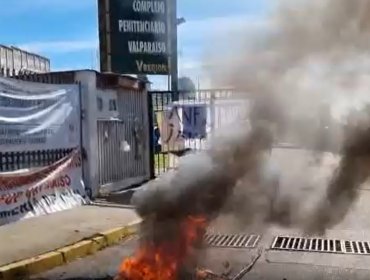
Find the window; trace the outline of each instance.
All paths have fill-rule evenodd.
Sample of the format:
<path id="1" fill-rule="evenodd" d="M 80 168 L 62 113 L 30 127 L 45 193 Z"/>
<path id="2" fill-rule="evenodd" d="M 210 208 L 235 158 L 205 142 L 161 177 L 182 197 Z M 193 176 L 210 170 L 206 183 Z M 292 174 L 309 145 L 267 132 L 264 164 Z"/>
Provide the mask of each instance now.
<path id="1" fill-rule="evenodd" d="M 116 100 L 114 99 L 110 99 L 109 102 L 109 111 L 117 111 L 117 107 Z"/>
<path id="2" fill-rule="evenodd" d="M 97 97 L 97 107 L 98 111 L 102 111 L 103 109 L 103 101 L 101 97 Z"/>

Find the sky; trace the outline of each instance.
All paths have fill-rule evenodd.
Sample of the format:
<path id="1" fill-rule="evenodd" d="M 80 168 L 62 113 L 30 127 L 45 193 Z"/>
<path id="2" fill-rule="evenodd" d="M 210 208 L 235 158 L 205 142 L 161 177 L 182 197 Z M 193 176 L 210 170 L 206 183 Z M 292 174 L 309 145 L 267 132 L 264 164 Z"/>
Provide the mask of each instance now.
<path id="1" fill-rule="evenodd" d="M 0 0 L 0 44 L 16 46 L 45 56 L 50 58 L 52 70 L 57 71 L 75 69 L 95 69 L 99 68 L 98 55 L 98 44 L 97 7 L 96 0 Z M 218 39 L 217 34 L 223 33 L 250 25 L 263 20 L 270 8 L 270 0 L 178 0 L 178 17 L 184 17 L 187 21 L 178 28 L 179 52 L 179 76 L 188 76 L 203 88 L 202 81 L 205 70 L 204 65 L 204 57 L 208 50 L 214 44 L 228 43 Z M 153 77 L 154 87 L 161 88 L 167 87 L 164 78 Z"/>

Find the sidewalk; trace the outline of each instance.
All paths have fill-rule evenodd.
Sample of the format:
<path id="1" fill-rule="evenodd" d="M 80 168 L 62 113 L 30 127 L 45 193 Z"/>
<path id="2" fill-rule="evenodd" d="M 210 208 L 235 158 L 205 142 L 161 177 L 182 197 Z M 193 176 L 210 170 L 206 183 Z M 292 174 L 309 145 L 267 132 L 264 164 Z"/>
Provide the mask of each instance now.
<path id="1" fill-rule="evenodd" d="M 0 227 L 0 267 L 12 263 L 37 256 L 75 243 L 87 238 L 90 238 L 104 232 L 133 223 L 140 220 L 133 209 L 125 208 L 97 206 L 83 206 L 74 209 L 36 218 L 28 219 Z"/>

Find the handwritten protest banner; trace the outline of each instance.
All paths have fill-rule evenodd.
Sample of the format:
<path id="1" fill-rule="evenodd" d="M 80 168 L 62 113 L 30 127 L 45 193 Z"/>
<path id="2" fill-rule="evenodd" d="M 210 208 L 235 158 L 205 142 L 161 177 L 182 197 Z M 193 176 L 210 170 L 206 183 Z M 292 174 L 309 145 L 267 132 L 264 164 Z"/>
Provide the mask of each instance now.
<path id="1" fill-rule="evenodd" d="M 5 224 L 19 220 L 52 213 L 73 208 L 87 202 L 89 198 L 86 198 L 84 185 L 82 180 L 81 167 L 81 156 L 78 150 L 74 150 L 71 154 L 57 162 L 49 166 L 34 170 L 12 173 L 0 173 L 0 225 Z"/>

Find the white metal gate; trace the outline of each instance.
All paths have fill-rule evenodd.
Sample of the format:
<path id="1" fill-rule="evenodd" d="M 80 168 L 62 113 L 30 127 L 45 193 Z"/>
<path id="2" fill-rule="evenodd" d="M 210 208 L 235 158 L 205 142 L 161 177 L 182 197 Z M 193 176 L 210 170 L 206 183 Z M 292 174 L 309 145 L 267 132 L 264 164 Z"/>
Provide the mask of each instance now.
<path id="1" fill-rule="evenodd" d="M 98 120 L 98 154 L 99 161 L 98 165 L 99 175 L 99 183 L 101 187 L 101 193 L 119 190 L 137 184 L 150 179 L 151 174 L 150 170 L 149 153 L 150 140 L 149 131 L 147 96 L 147 91 L 127 91 L 118 93 L 118 102 L 119 119 L 107 120 Z"/>

